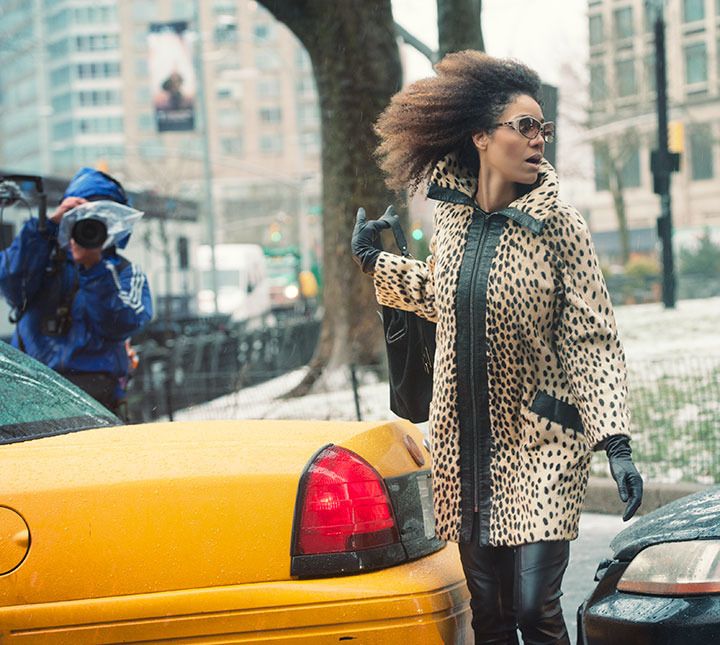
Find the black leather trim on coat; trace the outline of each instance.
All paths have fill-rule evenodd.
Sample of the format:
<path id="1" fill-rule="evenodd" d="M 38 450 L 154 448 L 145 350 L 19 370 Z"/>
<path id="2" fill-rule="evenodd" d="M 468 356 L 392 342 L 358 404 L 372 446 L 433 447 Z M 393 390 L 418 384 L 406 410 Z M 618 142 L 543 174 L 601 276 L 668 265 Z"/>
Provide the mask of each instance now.
<path id="1" fill-rule="evenodd" d="M 539 235 L 542 231 L 544 227 L 544 221 L 538 220 L 528 213 L 515 208 L 506 208 L 499 213 L 530 229 L 535 235 Z"/>
<path id="2" fill-rule="evenodd" d="M 564 427 L 569 428 L 577 432 L 584 433 L 584 430 L 579 413 L 576 407 L 564 401 L 555 398 L 544 392 L 539 390 L 536 394 L 530 408 L 531 411 L 546 419 L 559 424 Z"/>
<path id="3" fill-rule="evenodd" d="M 436 184 L 432 183 L 428 185 L 427 193 L 427 197 L 435 200 L 472 206 L 473 208 L 477 208 L 477 204 L 471 196 L 461 191 L 442 187 Z"/>
<path id="4" fill-rule="evenodd" d="M 427 191 L 427 196 L 432 199 L 457 204 L 472 206 L 474 209 L 478 209 L 478 205 L 472 197 L 461 191 L 442 187 L 435 184 L 430 184 Z M 537 219 L 528 213 L 515 208 L 505 208 L 498 213 L 510 219 L 527 228 L 537 235 L 541 233 L 544 227 L 544 222 Z"/>
<path id="5" fill-rule="evenodd" d="M 457 334 L 456 340 L 458 376 L 458 416 L 460 428 L 461 514 L 460 542 L 469 542 L 472 537 L 476 497 L 480 524 L 478 536 L 480 544 L 488 544 L 492 494 L 490 466 L 492 449 L 492 441 L 487 370 L 487 345 L 486 326 L 487 286 L 491 267 L 507 218 L 497 213 L 488 214 L 476 207 L 473 213 L 473 221 L 468 231 L 465 251 L 459 272 L 456 304 Z"/>

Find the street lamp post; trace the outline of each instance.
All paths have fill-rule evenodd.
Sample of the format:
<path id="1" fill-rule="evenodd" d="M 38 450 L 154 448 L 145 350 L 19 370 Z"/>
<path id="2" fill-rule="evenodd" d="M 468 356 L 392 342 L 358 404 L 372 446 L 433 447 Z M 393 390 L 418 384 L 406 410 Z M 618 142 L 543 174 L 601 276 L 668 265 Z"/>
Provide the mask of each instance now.
<path id="1" fill-rule="evenodd" d="M 661 206 L 661 214 L 657 221 L 658 235 L 662 245 L 662 297 L 665 308 L 674 308 L 676 301 L 676 285 L 672 241 L 673 226 L 672 221 L 670 186 L 671 174 L 679 169 L 679 154 L 669 152 L 668 144 L 667 89 L 665 38 L 665 27 L 663 11 L 664 0 L 647 0 L 646 6 L 655 10 L 654 22 L 655 52 L 656 100 L 658 135 L 658 148 L 651 153 L 651 167 L 654 178 L 654 192 L 660 196 Z"/>
<path id="2" fill-rule="evenodd" d="M 203 51 L 203 41 L 201 28 L 199 0 L 194 1 L 194 21 L 197 32 L 197 43 L 195 59 L 197 86 L 197 103 L 199 120 L 202 124 L 200 131 L 203 154 L 204 200 L 205 204 L 207 242 L 210 248 L 210 268 L 214 313 L 218 313 L 218 285 L 215 246 L 215 227 L 211 160 L 210 156 L 209 129 L 205 82 Z"/>

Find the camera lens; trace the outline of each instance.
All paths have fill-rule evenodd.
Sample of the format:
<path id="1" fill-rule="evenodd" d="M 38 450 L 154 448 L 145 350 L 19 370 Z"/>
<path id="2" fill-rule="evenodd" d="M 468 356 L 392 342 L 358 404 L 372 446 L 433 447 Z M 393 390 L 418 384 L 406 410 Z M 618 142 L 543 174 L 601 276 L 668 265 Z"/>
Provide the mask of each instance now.
<path id="1" fill-rule="evenodd" d="M 77 244 L 85 248 L 92 249 L 101 247 L 107 238 L 107 229 L 104 223 L 96 219 L 84 219 L 75 223 L 72 230 L 72 237 Z"/>

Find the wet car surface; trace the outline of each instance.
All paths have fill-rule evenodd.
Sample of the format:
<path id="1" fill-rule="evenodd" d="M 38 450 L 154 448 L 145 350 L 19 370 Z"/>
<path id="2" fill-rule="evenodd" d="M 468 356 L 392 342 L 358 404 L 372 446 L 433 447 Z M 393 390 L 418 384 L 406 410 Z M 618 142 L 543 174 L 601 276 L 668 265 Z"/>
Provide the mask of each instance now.
<path id="1" fill-rule="evenodd" d="M 63 379 L 3 343 L 0 352 L 0 643 L 218 642 L 336 643 L 341 640 L 390 643 L 462 643 L 470 638 L 468 595 L 456 547 L 435 539 L 429 460 L 420 432 L 407 422 L 226 421 L 166 423 L 126 426 Z"/>
<path id="2" fill-rule="evenodd" d="M 585 645 L 622 644 L 645 645 L 681 644 L 686 645 L 706 645 L 720 642 L 720 486 L 716 486 L 677 500 L 641 518 L 622 532 L 611 542 L 612 558 L 601 563 L 596 574 L 598 585 L 578 611 L 578 643 Z"/>

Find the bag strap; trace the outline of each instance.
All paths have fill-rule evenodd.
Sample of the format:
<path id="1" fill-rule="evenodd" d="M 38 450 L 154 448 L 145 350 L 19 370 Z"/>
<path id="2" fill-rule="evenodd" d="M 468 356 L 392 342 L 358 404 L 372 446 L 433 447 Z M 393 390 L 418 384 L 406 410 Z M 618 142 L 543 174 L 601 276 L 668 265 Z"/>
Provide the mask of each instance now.
<path id="1" fill-rule="evenodd" d="M 394 212 L 390 214 L 384 214 L 380 219 L 388 223 L 393 233 L 397 245 L 404 257 L 411 258 L 412 256 L 409 252 L 406 238 L 401 226 L 399 216 Z"/>

